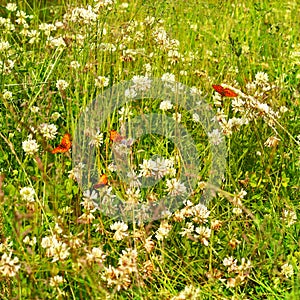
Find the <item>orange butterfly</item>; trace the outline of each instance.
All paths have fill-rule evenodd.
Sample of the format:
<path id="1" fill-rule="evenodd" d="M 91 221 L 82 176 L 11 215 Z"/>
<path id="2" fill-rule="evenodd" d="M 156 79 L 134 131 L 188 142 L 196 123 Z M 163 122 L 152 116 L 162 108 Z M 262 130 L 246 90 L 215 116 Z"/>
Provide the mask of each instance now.
<path id="1" fill-rule="evenodd" d="M 221 95 L 225 97 L 237 97 L 238 95 L 238 94 L 228 88 L 224 88 L 220 85 L 212 85 L 212 86 L 214 89 L 216 91 Z"/>
<path id="2" fill-rule="evenodd" d="M 111 130 L 110 133 L 110 140 L 114 142 L 120 142 L 126 138 L 122 136 L 115 130 Z"/>
<path id="3" fill-rule="evenodd" d="M 105 186 L 106 184 L 107 186 L 108 180 L 107 176 L 108 175 L 105 174 L 101 175 L 99 182 L 92 187 L 95 189 L 100 188 Z"/>
<path id="4" fill-rule="evenodd" d="M 65 133 L 63 137 L 61 143 L 55 148 L 50 152 L 54 154 L 57 153 L 62 153 L 66 152 L 71 148 L 72 144 L 71 139 L 71 135 L 69 133 Z"/>

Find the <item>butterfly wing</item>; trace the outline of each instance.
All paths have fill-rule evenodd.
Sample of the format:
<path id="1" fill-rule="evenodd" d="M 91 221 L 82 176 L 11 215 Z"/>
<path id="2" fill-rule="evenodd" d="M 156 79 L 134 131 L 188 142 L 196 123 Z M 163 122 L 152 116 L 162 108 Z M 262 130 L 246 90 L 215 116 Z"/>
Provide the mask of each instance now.
<path id="1" fill-rule="evenodd" d="M 228 88 L 225 88 L 224 91 L 224 95 L 222 96 L 229 97 L 236 97 L 239 95 L 237 94 L 233 91 Z"/>
<path id="2" fill-rule="evenodd" d="M 72 144 L 71 139 L 71 135 L 68 133 L 66 133 L 63 137 L 61 143 L 55 148 L 50 152 L 54 154 L 58 153 L 62 153 L 66 152 L 71 148 Z"/>
<path id="3" fill-rule="evenodd" d="M 214 89 L 216 91 L 223 96 L 225 95 L 223 95 L 224 91 L 224 88 L 220 85 L 212 85 L 212 86 Z"/>
<path id="4" fill-rule="evenodd" d="M 212 85 L 212 86 L 214 89 L 216 91 L 221 95 L 225 97 L 236 97 L 239 95 L 237 94 L 233 91 L 228 88 L 224 88 L 220 85 Z"/>
<path id="5" fill-rule="evenodd" d="M 92 187 L 95 189 L 100 188 L 105 186 L 106 184 L 107 186 L 108 180 L 107 176 L 108 175 L 105 174 L 101 175 L 99 182 Z"/>
<path id="6" fill-rule="evenodd" d="M 125 138 L 123 137 L 115 130 L 111 130 L 110 133 L 110 140 L 114 142 L 120 142 Z"/>

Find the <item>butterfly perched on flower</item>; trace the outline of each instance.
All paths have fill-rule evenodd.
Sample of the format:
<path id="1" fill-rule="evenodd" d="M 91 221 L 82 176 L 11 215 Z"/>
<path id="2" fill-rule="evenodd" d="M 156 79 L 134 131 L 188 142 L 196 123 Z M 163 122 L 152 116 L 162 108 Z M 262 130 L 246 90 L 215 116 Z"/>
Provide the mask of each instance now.
<path id="1" fill-rule="evenodd" d="M 71 135 L 69 133 L 65 133 L 63 137 L 60 144 L 50 152 L 53 154 L 58 153 L 62 153 L 66 152 L 71 148 L 72 144 L 71 139 Z"/>
<path id="2" fill-rule="evenodd" d="M 228 88 L 225 88 L 220 85 L 212 85 L 212 86 L 216 92 L 217 91 L 221 96 L 226 97 L 237 97 L 238 95 L 238 94 Z"/>
<path id="3" fill-rule="evenodd" d="M 116 130 L 111 130 L 110 133 L 110 140 L 114 142 L 114 143 L 121 144 L 127 147 L 131 147 L 131 146 L 134 142 L 135 141 L 131 138 L 126 138 L 125 136 L 121 136 Z"/>
<path id="4" fill-rule="evenodd" d="M 111 130 L 110 133 L 110 140 L 114 142 L 120 142 L 126 138 L 122 136 L 115 130 Z"/>
<path id="5" fill-rule="evenodd" d="M 104 174 L 102 175 L 101 176 L 99 182 L 94 185 L 93 186 L 94 189 L 100 188 L 105 186 L 106 184 L 107 186 L 108 180 L 107 176 L 108 175 Z"/>

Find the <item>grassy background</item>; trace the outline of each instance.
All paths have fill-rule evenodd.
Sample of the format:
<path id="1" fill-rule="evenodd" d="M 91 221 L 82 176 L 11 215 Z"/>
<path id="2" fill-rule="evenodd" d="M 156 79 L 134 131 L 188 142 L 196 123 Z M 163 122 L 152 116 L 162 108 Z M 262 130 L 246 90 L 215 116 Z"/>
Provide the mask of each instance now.
<path id="1" fill-rule="evenodd" d="M 9 12 L 2 3 L 0 15 L 15 24 L 15 30 L 0 30 L 0 40 L 10 42 L 10 50 L 0 52 L 1 61 L 14 60 L 14 67 L 9 75 L 0 70 L 0 122 L 1 126 L 0 161 L 1 182 L 0 189 L 1 210 L 0 229 L 2 244 L 9 236 L 13 244 L 13 255 L 18 257 L 21 268 L 15 277 L 2 277 L 0 282 L 2 299 L 108 299 L 171 299 L 189 285 L 200 289 L 198 296 L 186 296 L 182 299 L 299 299 L 299 277 L 299 221 L 290 227 L 282 219 L 283 209 L 292 209 L 299 214 L 299 146 L 291 137 L 299 136 L 299 95 L 300 38 L 299 3 L 295 1 L 204 1 L 182 1 L 128 1 L 128 8 L 124 8 L 119 1 L 112 9 L 102 8 L 95 24 L 85 25 L 69 22 L 65 27 L 52 32 L 51 36 L 64 38 L 67 47 L 57 48 L 47 46 L 45 33 L 38 29 L 40 24 L 63 21 L 63 15 L 75 6 L 87 8 L 91 1 L 22 1 L 16 5 L 33 18 L 27 20 L 30 30 L 40 31 L 39 39 L 30 45 L 28 36 L 23 35 L 24 26 L 16 24 L 16 12 Z M 67 177 L 73 163 L 68 155 L 53 156 L 48 150 L 58 144 L 60 137 L 53 141 L 47 141 L 39 134 L 34 135 L 41 147 L 37 157 L 30 158 L 25 155 L 21 143 L 41 123 L 55 123 L 61 136 L 66 132 L 75 133 L 78 115 L 102 90 L 94 86 L 97 75 L 109 77 L 111 85 L 145 73 L 145 64 L 152 64 L 152 77 L 160 77 L 167 72 L 174 74 L 177 80 L 188 86 L 197 86 L 207 97 L 207 101 L 213 104 L 211 84 L 228 83 L 244 91 L 248 83 L 253 81 L 257 72 L 266 72 L 275 88 L 259 101 L 267 103 L 275 110 L 284 105 L 289 109 L 278 121 L 281 126 L 276 127 L 280 141 L 276 148 L 268 148 L 263 143 L 274 133 L 264 120 L 258 119 L 243 127 L 226 139 L 228 147 L 228 166 L 222 189 L 232 194 L 243 188 L 248 192 L 242 204 L 251 214 L 234 215 L 232 211 L 232 203 L 221 194 L 209 204 L 209 225 L 214 219 L 222 222 L 221 228 L 213 232 L 208 246 L 179 235 L 186 222 L 168 221 L 172 226 L 171 233 L 161 242 L 153 237 L 160 224 L 160 220 L 137 229 L 129 223 L 129 236 L 117 242 L 110 227 L 113 221 L 98 213 L 93 224 L 78 224 L 77 219 L 82 213 L 82 195 L 75 181 Z M 95 263 L 90 266 L 80 261 L 85 259 L 85 250 L 100 246 L 107 255 L 104 266 L 116 266 L 123 249 L 131 247 L 138 251 L 138 272 L 132 276 L 130 286 L 120 291 L 114 286 L 109 286 L 103 278 L 103 265 Z M 62 241 L 69 243 L 72 235 L 78 236 L 82 243 L 66 260 L 52 262 L 41 246 L 42 237 L 50 234 L 57 222 L 63 230 Z M 222 260 L 231 255 L 240 263 L 242 258 L 250 259 L 252 263 L 250 274 L 243 283 L 231 288 L 226 287 L 226 282 L 219 280 L 236 276 L 227 272 Z M 171 38 L 181 42 L 177 49 L 183 58 L 175 63 L 168 60 L 168 50 L 160 48 L 153 38 L 153 31 L 162 26 Z M 19 189 L 25 186 L 33 186 L 38 199 L 32 211 L 20 197 Z M 151 276 L 143 277 L 142 264 L 150 259 L 154 268 Z M 281 273 L 281 266 L 287 262 L 293 266 L 294 275 L 288 278 Z M 145 252 L 143 245 L 146 238 L 152 236 L 155 243 L 152 253 Z M 66 282 L 54 287 L 49 285 L 50 278 L 60 274 Z M 100 51 L 100 43 L 113 43 L 117 48 L 116 52 Z M 145 49 L 126 60 L 121 49 Z M 70 84 L 64 93 L 57 90 L 56 83 L 61 78 Z M 23 238 L 28 235 L 38 239 L 34 246 L 24 245 Z M 147 16 L 155 18 L 152 26 L 141 25 Z M 81 64 L 79 69 L 70 69 L 70 62 L 76 60 Z M 56 111 L 62 116 L 54 122 L 51 116 Z M 10 99 L 3 97 L 5 89 L 13 93 Z M 226 111 L 230 117 L 230 101 L 226 100 Z M 40 107 L 38 113 L 32 114 L 32 106 Z M 155 144 L 150 144 L 151 151 L 157 150 Z M 66 207 L 72 208 L 71 213 L 64 212 Z M 102 230 L 95 231 L 94 223 Z M 136 238 L 137 233 L 143 237 Z"/>

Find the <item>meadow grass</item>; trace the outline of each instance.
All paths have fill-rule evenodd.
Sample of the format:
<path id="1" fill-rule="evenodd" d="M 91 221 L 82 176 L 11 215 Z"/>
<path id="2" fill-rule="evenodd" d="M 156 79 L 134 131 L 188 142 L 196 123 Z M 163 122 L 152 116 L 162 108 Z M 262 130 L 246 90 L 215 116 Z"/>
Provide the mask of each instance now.
<path id="1" fill-rule="evenodd" d="M 299 5 L 297 1 L 180 1 L 42 1 L 31 0 L 8 4 L 0 1 L 0 199 L 1 203 L 0 230 L 1 237 L 0 252 L 1 299 L 300 299 L 299 159 L 300 39 Z M 221 129 L 222 135 L 215 132 L 216 143 L 226 142 L 226 169 L 212 199 L 208 202 L 201 202 L 213 161 L 211 137 L 191 110 L 184 109 L 187 101 L 180 98 L 174 102 L 162 97 L 135 97 L 134 93 L 145 89 L 151 78 L 159 78 L 168 87 L 181 83 L 208 105 Z M 103 211 L 101 203 L 121 197 L 125 202 L 156 205 L 163 197 L 176 195 L 182 204 L 172 211 L 163 211 L 164 217 L 137 222 L 133 219 L 121 220 Z M 183 151 L 190 146 L 185 136 L 180 138 L 181 148 L 172 140 L 150 130 L 134 142 L 130 140 L 150 113 L 161 115 L 161 119 L 150 118 L 149 122 L 162 130 L 167 137 L 172 128 L 171 119 L 185 127 L 191 135 L 198 156 L 196 161 L 184 162 Z M 91 109 L 93 101 L 123 81 L 134 83 L 125 105 L 114 109 L 99 127 L 92 124 L 94 119 L 100 119 L 112 103 Z M 91 148 L 97 154 L 89 174 L 80 182 L 81 169 L 74 159 L 78 154 L 87 157 Z M 134 174 L 125 183 L 115 163 L 123 164 L 127 158 Z M 182 173 L 197 181 L 192 193 L 185 197 L 186 186 L 179 179 Z M 211 86 L 221 84 L 236 93 L 236 97 L 221 96 Z M 69 132 L 73 140 L 72 150 L 62 139 Z M 98 187 L 91 189 L 94 178 L 100 179 Z M 77 125 L 82 116 L 86 116 L 82 128 Z M 138 115 L 141 121 L 134 122 Z"/>

